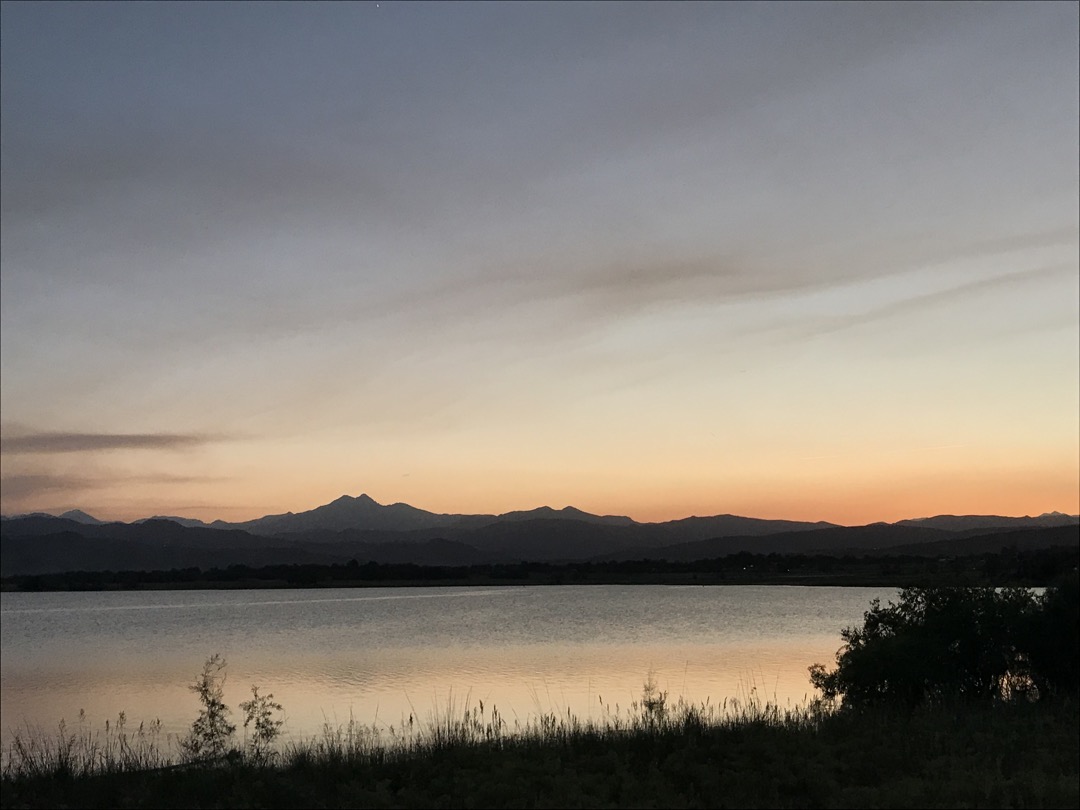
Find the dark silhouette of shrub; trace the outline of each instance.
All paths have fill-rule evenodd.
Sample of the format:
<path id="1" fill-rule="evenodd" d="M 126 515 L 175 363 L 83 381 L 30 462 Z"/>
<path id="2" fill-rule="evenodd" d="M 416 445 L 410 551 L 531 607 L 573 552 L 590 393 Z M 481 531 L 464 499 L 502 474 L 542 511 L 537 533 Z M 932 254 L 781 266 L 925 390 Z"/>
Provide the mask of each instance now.
<path id="1" fill-rule="evenodd" d="M 226 661 L 216 653 L 206 661 L 201 674 L 188 688 L 198 695 L 202 708 L 187 735 L 178 742 L 186 758 L 192 761 L 221 758 L 235 750 L 232 741 L 236 726 L 227 721 L 231 710 L 223 703 Z"/>
<path id="2" fill-rule="evenodd" d="M 1029 652 L 1028 635 L 1031 624 L 1040 622 L 1047 638 L 1059 632 L 1057 624 L 1040 619 L 1048 605 L 1057 606 L 1059 597 L 1048 595 L 1041 600 L 1024 588 L 995 589 L 986 587 L 934 588 L 915 587 L 902 590 L 899 601 L 883 607 L 876 599 L 864 616 L 863 627 L 848 627 L 841 632 L 844 645 L 837 654 L 837 668 L 829 673 L 821 663 L 810 666 L 810 679 L 827 700 L 842 698 L 846 706 L 858 706 L 881 702 L 911 705 L 926 701 L 957 698 L 987 701 L 1037 694 L 1041 675 L 1032 669 L 1055 657 L 1046 643 L 1035 657 Z"/>
<path id="3" fill-rule="evenodd" d="M 245 713 L 244 728 L 247 729 L 249 725 L 253 726 L 253 733 L 248 742 L 248 752 L 253 761 L 261 763 L 269 761 L 273 756 L 273 745 L 280 732 L 283 721 L 274 716 L 283 712 L 283 706 L 273 700 L 273 694 L 260 695 L 258 685 L 252 685 L 252 699 L 240 703 L 240 709 Z"/>
<path id="4" fill-rule="evenodd" d="M 1037 600 L 1036 609 L 1030 612 L 1023 623 L 1021 634 L 1021 645 L 1028 658 L 1032 680 L 1041 697 L 1075 696 L 1080 690 L 1080 590 L 1080 578 L 1075 570 L 1071 574 L 1063 576 Z"/>
<path id="5" fill-rule="evenodd" d="M 183 756 L 189 762 L 211 762 L 240 757 L 244 752 L 234 744 L 235 725 L 228 720 L 231 711 L 224 702 L 224 686 L 226 678 L 226 661 L 220 654 L 214 654 L 204 664 L 202 672 L 189 689 L 198 695 L 202 708 L 187 734 L 178 741 Z M 277 715 L 283 714 L 283 706 L 273 700 L 273 693 L 261 695 L 257 685 L 252 685 L 252 699 L 239 703 L 244 716 L 245 733 L 251 725 L 252 733 L 246 744 L 246 753 L 254 763 L 266 764 L 276 756 L 273 747 L 280 733 L 283 722 Z"/>

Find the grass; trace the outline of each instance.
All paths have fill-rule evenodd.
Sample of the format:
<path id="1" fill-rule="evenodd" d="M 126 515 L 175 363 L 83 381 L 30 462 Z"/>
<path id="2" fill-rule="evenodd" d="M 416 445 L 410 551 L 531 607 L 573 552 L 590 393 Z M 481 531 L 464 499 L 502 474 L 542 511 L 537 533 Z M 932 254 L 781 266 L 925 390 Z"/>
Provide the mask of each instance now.
<path id="1" fill-rule="evenodd" d="M 175 757 L 169 740 L 154 726 L 129 730 L 122 718 L 98 733 L 62 727 L 52 736 L 24 730 L 5 751 L 0 793 L 3 807 L 927 807 L 1080 807 L 1077 701 L 973 705 L 931 705 L 908 711 L 886 708 L 855 712 L 819 705 L 784 710 L 751 694 L 715 705 L 671 702 L 649 681 L 639 701 L 625 711 L 609 710 L 599 720 L 583 721 L 570 714 L 545 714 L 511 727 L 493 705 L 448 705 L 422 723 L 411 717 L 386 730 L 351 721 L 258 757 L 239 749 L 214 760 L 186 764 Z"/>
<path id="2" fill-rule="evenodd" d="M 5 785 L 10 781 L 49 779 L 68 780 L 110 774 L 147 771 L 172 765 L 168 739 L 162 732 L 160 721 L 149 724 L 142 723 L 133 731 L 128 729 L 125 713 L 121 712 L 115 722 L 105 721 L 104 730 L 94 731 L 86 726 L 84 713 L 80 713 L 78 726 L 73 730 L 61 719 L 55 734 L 50 735 L 29 726 L 14 732 L 11 743 L 4 750 L 2 756 L 2 778 Z"/>

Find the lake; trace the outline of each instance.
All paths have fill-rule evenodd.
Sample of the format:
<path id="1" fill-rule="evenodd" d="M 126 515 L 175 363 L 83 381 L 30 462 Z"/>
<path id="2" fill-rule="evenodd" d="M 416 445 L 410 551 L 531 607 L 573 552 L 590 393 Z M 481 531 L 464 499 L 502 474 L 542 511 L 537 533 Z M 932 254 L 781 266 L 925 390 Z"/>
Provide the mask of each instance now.
<path id="1" fill-rule="evenodd" d="M 410 714 L 421 722 L 450 710 L 459 716 L 468 705 L 496 706 L 510 726 L 547 712 L 572 713 L 582 720 L 602 718 L 608 710 L 626 712 L 650 676 L 669 698 L 723 705 L 725 698 L 770 700 L 791 708 L 813 697 L 806 669 L 815 661 L 832 665 L 842 627 L 859 623 L 873 598 L 896 599 L 895 588 L 764 586 L 608 586 L 456 587 L 285 590 L 0 593 L 0 711 L 5 745 L 14 730 L 30 726 L 50 730 L 63 718 L 71 728 L 83 710 L 88 727 L 97 730 L 124 710 L 130 727 L 159 718 L 168 734 L 184 733 L 200 710 L 196 696 L 187 689 L 211 654 L 219 653 L 228 661 L 225 701 L 235 711 L 254 683 L 285 706 L 287 735 L 296 738 L 317 735 L 325 723 L 399 726 Z"/>

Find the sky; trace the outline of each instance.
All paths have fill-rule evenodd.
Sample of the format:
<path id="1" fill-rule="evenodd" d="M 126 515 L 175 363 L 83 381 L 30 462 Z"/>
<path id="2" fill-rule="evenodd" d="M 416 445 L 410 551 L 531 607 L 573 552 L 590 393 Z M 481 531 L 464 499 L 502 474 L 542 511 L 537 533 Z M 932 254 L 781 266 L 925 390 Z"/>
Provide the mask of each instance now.
<path id="1" fill-rule="evenodd" d="M 7 514 L 80 508 L 106 520 L 161 515 L 233 520 L 312 508 L 348 493 L 443 512 L 495 513 L 550 504 L 651 521 L 722 513 L 855 524 L 939 514 L 1080 513 L 1080 195 L 1077 3 L 136 3 L 0 3 L 0 510 Z"/>

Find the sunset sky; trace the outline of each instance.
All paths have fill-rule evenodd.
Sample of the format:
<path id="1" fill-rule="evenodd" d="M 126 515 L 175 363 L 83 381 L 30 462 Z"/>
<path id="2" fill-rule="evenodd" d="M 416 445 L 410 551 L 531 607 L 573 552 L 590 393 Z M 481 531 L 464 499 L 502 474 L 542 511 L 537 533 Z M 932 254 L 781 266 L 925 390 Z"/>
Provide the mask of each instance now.
<path id="1" fill-rule="evenodd" d="M 1080 513 L 1080 196 L 1077 3 L 380 3 L 2 3 L 0 415 L 3 514 L 81 508 L 101 518 L 128 520 L 155 514 L 234 520 L 312 508 L 347 493 L 444 512 L 500 512 L 551 504 L 651 520 L 724 513 L 853 524 L 945 513 Z"/>

